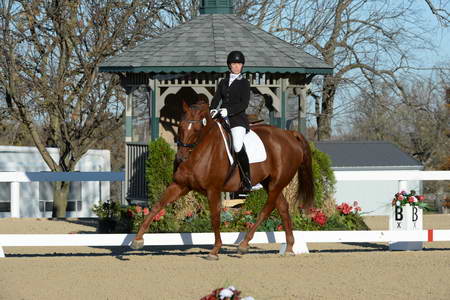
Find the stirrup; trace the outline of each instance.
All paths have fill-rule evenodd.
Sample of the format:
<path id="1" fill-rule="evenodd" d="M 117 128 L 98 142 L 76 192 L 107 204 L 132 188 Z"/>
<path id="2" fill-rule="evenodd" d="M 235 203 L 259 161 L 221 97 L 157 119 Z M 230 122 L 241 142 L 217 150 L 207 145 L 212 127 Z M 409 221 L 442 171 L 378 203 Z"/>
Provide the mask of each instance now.
<path id="1" fill-rule="evenodd" d="M 241 181 L 240 187 L 239 191 L 243 193 L 245 193 L 247 194 L 252 191 L 253 186 L 251 184 L 248 179 L 245 179 Z"/>

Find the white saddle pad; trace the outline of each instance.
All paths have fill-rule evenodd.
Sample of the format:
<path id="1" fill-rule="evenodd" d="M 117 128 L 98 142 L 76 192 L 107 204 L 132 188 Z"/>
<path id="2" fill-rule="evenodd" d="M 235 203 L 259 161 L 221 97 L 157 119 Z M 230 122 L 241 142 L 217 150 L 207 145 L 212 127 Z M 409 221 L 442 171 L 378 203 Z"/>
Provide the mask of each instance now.
<path id="1" fill-rule="evenodd" d="M 262 141 L 258 135 L 254 131 L 250 130 L 244 138 L 244 143 L 247 154 L 249 159 L 249 163 L 253 163 L 262 162 L 266 160 L 267 156 L 265 147 Z M 231 154 L 229 146 L 226 138 L 225 133 L 220 123 L 217 123 L 220 129 L 223 138 L 230 164 L 233 164 L 233 158 Z"/>

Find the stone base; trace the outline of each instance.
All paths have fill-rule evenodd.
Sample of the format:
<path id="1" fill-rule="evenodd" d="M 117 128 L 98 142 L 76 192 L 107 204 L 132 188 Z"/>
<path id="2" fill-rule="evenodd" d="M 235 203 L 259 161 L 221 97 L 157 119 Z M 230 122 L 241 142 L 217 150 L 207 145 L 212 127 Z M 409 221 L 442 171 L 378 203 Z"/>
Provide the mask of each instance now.
<path id="1" fill-rule="evenodd" d="M 389 243 L 389 250 L 394 251 L 414 251 L 423 250 L 423 242 L 391 242 L 393 243 Z"/>

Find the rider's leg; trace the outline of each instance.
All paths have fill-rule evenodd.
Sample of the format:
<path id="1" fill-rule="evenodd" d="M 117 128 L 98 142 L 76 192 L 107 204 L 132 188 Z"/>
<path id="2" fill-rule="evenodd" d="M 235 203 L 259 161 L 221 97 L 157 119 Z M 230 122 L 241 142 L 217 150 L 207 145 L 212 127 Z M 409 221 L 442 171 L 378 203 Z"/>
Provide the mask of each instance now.
<path id="1" fill-rule="evenodd" d="M 235 151 L 237 155 L 237 159 L 239 163 L 242 182 L 242 192 L 247 192 L 251 191 L 252 187 L 251 181 L 249 161 L 244 145 L 244 138 L 246 133 L 246 129 L 242 126 L 232 127 L 231 130 L 233 141 L 233 146 Z"/>

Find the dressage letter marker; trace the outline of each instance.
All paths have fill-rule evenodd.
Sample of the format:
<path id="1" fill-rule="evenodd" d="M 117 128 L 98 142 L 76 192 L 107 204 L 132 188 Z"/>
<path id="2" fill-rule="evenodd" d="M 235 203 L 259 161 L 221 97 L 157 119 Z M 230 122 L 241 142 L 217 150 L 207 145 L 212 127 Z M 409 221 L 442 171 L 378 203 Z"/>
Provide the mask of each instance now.
<path id="1" fill-rule="evenodd" d="M 407 230 L 422 230 L 423 222 L 423 210 L 416 206 L 412 206 L 408 204 L 404 206 L 393 206 L 391 212 L 389 223 L 389 229 L 393 231 L 401 232 Z M 424 244 L 420 241 L 408 241 L 404 242 L 400 241 L 390 242 L 389 246 L 390 250 L 422 250 Z"/>

